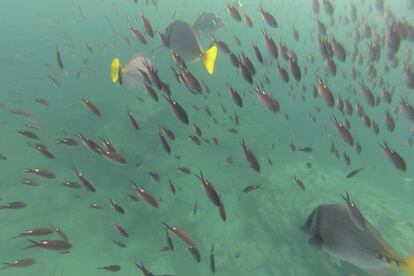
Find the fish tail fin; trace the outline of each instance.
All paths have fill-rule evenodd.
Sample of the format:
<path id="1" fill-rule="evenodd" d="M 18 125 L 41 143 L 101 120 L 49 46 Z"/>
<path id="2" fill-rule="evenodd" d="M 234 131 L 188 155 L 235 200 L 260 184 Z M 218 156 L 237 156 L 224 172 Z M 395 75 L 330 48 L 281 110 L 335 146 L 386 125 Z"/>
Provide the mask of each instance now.
<path id="1" fill-rule="evenodd" d="M 400 261 L 400 264 L 404 272 L 406 272 L 406 274 L 410 276 L 414 276 L 414 254 L 405 258 Z"/>
<path id="2" fill-rule="evenodd" d="M 203 53 L 203 62 L 205 67 L 207 71 L 210 75 L 213 74 L 214 70 L 215 63 L 218 51 L 217 45 L 214 42 L 213 45 Z"/>
<path id="3" fill-rule="evenodd" d="M 27 239 L 28 241 L 32 243 L 32 244 L 23 248 L 24 249 L 26 249 L 40 246 L 40 243 L 34 240 L 28 239 Z"/>
<path id="4" fill-rule="evenodd" d="M 119 81 L 120 77 L 120 72 L 121 64 L 119 58 L 114 58 L 111 63 L 111 78 L 113 83 L 115 83 Z"/>

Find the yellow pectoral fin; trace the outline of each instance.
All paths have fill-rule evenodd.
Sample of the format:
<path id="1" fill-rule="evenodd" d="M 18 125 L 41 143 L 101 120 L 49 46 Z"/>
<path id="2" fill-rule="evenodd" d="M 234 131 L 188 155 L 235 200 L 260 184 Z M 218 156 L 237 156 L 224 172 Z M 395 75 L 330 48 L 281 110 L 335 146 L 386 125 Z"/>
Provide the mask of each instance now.
<path id="1" fill-rule="evenodd" d="M 407 273 L 407 275 L 412 276 L 414 276 L 414 255 L 410 255 L 412 256 L 409 256 L 400 261 L 400 266 L 402 267 L 403 271 Z"/>
<path id="2" fill-rule="evenodd" d="M 111 66 L 111 78 L 113 83 L 119 82 L 118 81 L 119 77 L 120 69 L 121 64 L 119 59 L 118 58 L 114 58 L 112 61 Z"/>
<path id="3" fill-rule="evenodd" d="M 203 53 L 203 62 L 206 69 L 209 74 L 213 74 L 214 72 L 214 68 L 218 50 L 217 46 L 214 43 L 209 49 L 204 52 Z"/>

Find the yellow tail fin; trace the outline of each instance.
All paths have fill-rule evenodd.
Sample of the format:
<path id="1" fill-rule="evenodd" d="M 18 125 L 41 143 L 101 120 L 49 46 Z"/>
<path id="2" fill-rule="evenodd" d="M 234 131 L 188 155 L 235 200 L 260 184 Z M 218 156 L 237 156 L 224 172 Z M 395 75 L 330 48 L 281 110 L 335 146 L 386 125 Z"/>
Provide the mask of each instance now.
<path id="1" fill-rule="evenodd" d="M 121 65 L 120 60 L 118 58 L 114 58 L 112 61 L 111 66 L 111 78 L 113 83 L 114 83 L 118 82 L 120 75 L 119 77 L 120 70 L 119 70 Z"/>
<path id="2" fill-rule="evenodd" d="M 206 69 L 209 74 L 213 74 L 214 72 L 215 61 L 217 56 L 218 49 L 216 45 L 214 43 L 209 49 L 204 52 L 203 53 L 203 62 Z"/>
<path id="3" fill-rule="evenodd" d="M 400 265 L 405 272 L 410 276 L 414 276 L 414 255 L 410 255 L 412 256 L 409 256 L 400 261 Z"/>

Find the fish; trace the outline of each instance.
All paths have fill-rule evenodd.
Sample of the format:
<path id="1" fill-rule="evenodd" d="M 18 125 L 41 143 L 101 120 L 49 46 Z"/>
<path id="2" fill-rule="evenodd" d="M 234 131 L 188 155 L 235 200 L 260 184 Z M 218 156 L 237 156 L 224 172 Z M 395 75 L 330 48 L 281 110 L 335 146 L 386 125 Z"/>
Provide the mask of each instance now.
<path id="1" fill-rule="evenodd" d="M 351 172 L 346 175 L 346 178 L 351 178 L 355 176 L 361 172 L 362 171 L 366 169 L 365 167 L 360 167 L 362 168 L 355 169 L 351 171 Z"/>
<path id="2" fill-rule="evenodd" d="M 25 249 L 36 247 L 39 247 L 47 250 L 58 251 L 68 251 L 72 246 L 68 241 L 62 240 L 47 240 L 37 241 L 29 239 L 27 239 L 28 241 L 32 243 L 32 244 L 24 248 Z"/>
<path id="3" fill-rule="evenodd" d="M 386 156 L 396 168 L 404 172 L 405 172 L 407 168 L 406 163 L 403 157 L 398 153 L 394 150 L 388 146 L 388 145 L 384 140 L 383 144 L 378 145 L 383 149 L 383 151 Z"/>
<path id="4" fill-rule="evenodd" d="M 170 107 L 176 117 L 182 122 L 187 125 L 189 124 L 189 119 L 187 113 L 183 107 L 173 99 L 172 100 L 171 96 L 164 96 L 163 94 L 163 97 L 167 100 L 170 105 Z"/>
<path id="5" fill-rule="evenodd" d="M 46 169 L 36 168 L 29 168 L 25 169 L 26 174 L 27 173 L 31 173 L 43 178 L 49 179 L 53 179 L 56 178 L 56 177 L 55 173 L 51 171 Z"/>
<path id="6" fill-rule="evenodd" d="M 37 261 L 33 258 L 25 258 L 23 259 L 18 259 L 11 262 L 7 262 L 3 263 L 3 267 L 0 268 L 0 269 L 13 268 L 21 268 L 30 266 L 35 264 L 36 262 Z"/>
<path id="7" fill-rule="evenodd" d="M 242 144 L 241 145 L 246 158 L 251 168 L 257 172 L 258 173 L 260 173 L 260 165 L 255 155 L 245 143 L 244 139 L 243 138 L 240 144 Z"/>
<path id="8" fill-rule="evenodd" d="M 220 17 L 218 17 L 215 13 L 209 12 L 203 12 L 194 22 L 192 25 L 193 29 L 198 32 L 202 34 L 207 36 L 212 34 L 218 30 L 225 26 L 225 25 Z"/>
<path id="9" fill-rule="evenodd" d="M 214 68 L 218 50 L 217 44 L 213 43 L 205 52 L 202 48 L 201 44 L 197 35 L 195 31 L 192 26 L 188 23 L 182 20 L 177 19 L 168 25 L 165 31 L 165 34 L 169 48 L 170 49 L 181 56 L 185 62 L 192 63 L 202 60 L 205 68 L 210 75 L 214 73 Z"/>
<path id="10" fill-rule="evenodd" d="M 148 68 L 152 66 L 152 61 L 144 55 L 140 54 L 135 54 L 123 65 L 121 64 L 121 60 L 117 57 L 114 58 L 111 63 L 111 79 L 113 83 L 117 83 L 121 85 L 125 84 L 129 89 L 141 88 L 147 83 L 146 80 L 149 80 L 149 72 Z"/>
<path id="11" fill-rule="evenodd" d="M 42 227 L 38 228 L 35 228 L 28 230 L 25 231 L 12 238 L 17 238 L 25 236 L 38 236 L 49 235 L 55 232 L 56 231 L 52 228 L 46 227 Z"/>
<path id="12" fill-rule="evenodd" d="M 0 210 L 9 210 L 22 209 L 26 207 L 28 205 L 24 202 L 20 201 L 14 201 L 3 205 L 0 205 Z"/>
<path id="13" fill-rule="evenodd" d="M 192 248 L 196 248 L 196 244 L 192 237 L 186 232 L 185 231 L 174 226 L 171 226 L 166 223 L 163 222 L 162 224 L 169 230 L 172 232 L 184 242 L 190 246 Z"/>
<path id="14" fill-rule="evenodd" d="M 345 196 L 341 194 L 341 196 L 345 201 L 347 205 L 348 212 L 351 218 L 354 223 L 360 230 L 365 231 L 367 226 L 367 224 L 365 218 L 357 206 L 354 201 L 351 200 L 348 191 Z"/>
<path id="15" fill-rule="evenodd" d="M 214 242 L 211 247 L 210 256 L 210 268 L 213 274 L 214 272 L 215 274 L 216 269 L 215 262 L 214 247 Z"/>
<path id="16" fill-rule="evenodd" d="M 104 265 L 106 266 L 99 267 L 96 269 L 101 269 L 106 270 L 112 272 L 117 272 L 121 270 L 121 266 L 119 265 Z"/>
<path id="17" fill-rule="evenodd" d="M 205 178 L 201 170 L 198 172 L 200 173 L 199 175 L 195 175 L 201 182 L 204 188 L 206 194 L 212 203 L 216 205 L 218 208 L 220 205 L 220 198 L 217 192 L 212 184 Z"/>
<path id="18" fill-rule="evenodd" d="M 64 66 L 60 51 L 57 45 L 56 48 L 56 56 L 58 64 L 61 70 L 64 70 Z"/>
<path id="19" fill-rule="evenodd" d="M 152 207 L 157 208 L 159 207 L 159 204 L 156 198 L 151 194 L 145 191 L 142 187 L 138 186 L 132 181 L 131 181 L 134 187 L 137 192 L 146 202 L 152 206 Z"/>
<path id="20" fill-rule="evenodd" d="M 395 269 L 400 268 L 409 275 L 413 275 L 414 269 L 414 256 L 410 256 L 406 258 L 400 258 L 392 247 L 383 239 L 375 228 L 366 219 L 366 228 L 363 232 L 352 220 L 346 207 L 336 204 L 324 204 L 316 207 L 307 218 L 305 223 L 299 228 L 309 235 L 309 243 L 314 247 L 320 249 L 324 249 L 329 255 L 354 265 L 367 272 L 373 275 L 383 275 L 389 273 L 394 276 Z"/>

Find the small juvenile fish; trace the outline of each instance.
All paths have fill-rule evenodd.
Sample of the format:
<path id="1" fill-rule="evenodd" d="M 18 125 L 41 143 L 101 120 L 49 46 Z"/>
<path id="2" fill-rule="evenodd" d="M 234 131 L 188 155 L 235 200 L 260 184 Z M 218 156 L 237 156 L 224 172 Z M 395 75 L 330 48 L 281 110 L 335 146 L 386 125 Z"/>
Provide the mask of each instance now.
<path id="1" fill-rule="evenodd" d="M 113 225 L 116 230 L 123 236 L 127 238 L 128 238 L 129 234 L 128 233 L 123 227 L 119 225 L 114 222 L 112 222 Z"/>
<path id="2" fill-rule="evenodd" d="M 99 267 L 96 269 L 101 269 L 106 270 L 112 272 L 117 272 L 121 270 L 121 266 L 117 265 L 108 265 L 100 267 Z"/>
<path id="3" fill-rule="evenodd" d="M 189 250 L 193 258 L 199 263 L 201 262 L 201 256 L 199 250 L 195 247 L 188 247 L 187 249 Z"/>
<path id="4" fill-rule="evenodd" d="M 347 174 L 346 178 L 350 178 L 355 176 L 356 175 L 360 172 L 366 169 L 367 168 L 363 167 L 361 168 L 355 169 L 349 173 Z"/>
<path id="5" fill-rule="evenodd" d="M 297 185 L 303 190 L 305 191 L 305 186 L 301 179 L 300 179 L 296 176 L 292 176 L 292 178 Z"/>
<path id="6" fill-rule="evenodd" d="M 243 189 L 244 194 L 245 193 L 247 193 L 252 192 L 259 189 L 260 187 L 260 185 L 250 185 L 246 187 Z"/>
<path id="7" fill-rule="evenodd" d="M 85 105 L 88 109 L 96 115 L 99 116 L 101 116 L 101 113 L 97 106 L 90 101 L 89 99 L 83 98 L 78 96 L 78 97 Z"/>

